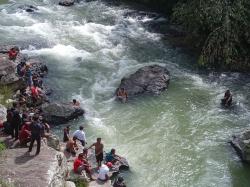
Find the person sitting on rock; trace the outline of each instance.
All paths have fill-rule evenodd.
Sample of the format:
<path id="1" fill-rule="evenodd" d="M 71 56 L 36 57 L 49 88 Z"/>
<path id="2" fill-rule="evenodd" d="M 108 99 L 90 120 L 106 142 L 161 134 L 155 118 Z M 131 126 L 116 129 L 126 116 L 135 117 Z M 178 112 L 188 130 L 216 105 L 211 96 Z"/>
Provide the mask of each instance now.
<path id="1" fill-rule="evenodd" d="M 125 88 L 119 88 L 117 92 L 117 99 L 124 103 L 127 101 L 128 97 L 128 95 L 126 91 L 125 92 Z"/>
<path id="2" fill-rule="evenodd" d="M 98 180 L 105 182 L 106 181 L 110 179 L 109 174 L 108 176 L 110 168 L 112 168 L 113 164 L 111 162 L 107 162 L 109 163 L 103 164 L 101 165 L 98 176 Z"/>
<path id="3" fill-rule="evenodd" d="M 23 145 L 27 146 L 27 143 L 31 141 L 31 133 L 30 124 L 32 123 L 27 121 L 25 122 L 24 123 L 19 134 L 19 140 L 21 145 Z"/>
<path id="4" fill-rule="evenodd" d="M 8 51 L 9 59 L 10 60 L 15 60 L 19 52 L 19 49 L 17 48 L 12 48 Z"/>
<path id="5" fill-rule="evenodd" d="M 120 160 L 122 158 L 120 156 L 116 155 L 115 151 L 116 153 L 116 150 L 115 149 L 111 149 L 111 151 L 110 152 L 106 154 L 105 161 L 108 162 L 112 162 L 110 163 L 115 164 L 115 162 Z"/>
<path id="6" fill-rule="evenodd" d="M 226 90 L 225 95 L 224 93 L 224 98 L 222 100 L 222 104 L 227 107 L 230 106 L 231 106 L 232 102 L 232 95 L 230 91 L 231 90 Z"/>
<path id="7" fill-rule="evenodd" d="M 69 139 L 66 144 L 66 151 L 74 155 L 76 155 L 77 150 L 79 149 L 77 145 L 76 140 L 77 140 L 76 137 L 73 137 L 73 139 L 69 138 Z"/>
<path id="8" fill-rule="evenodd" d="M 41 97 L 42 92 L 36 85 L 32 85 L 34 86 L 31 86 L 31 95 L 32 101 L 34 104 L 37 103 L 38 100 L 42 98 Z"/>
<path id="9" fill-rule="evenodd" d="M 122 176 L 118 176 L 114 183 L 113 182 L 113 187 L 126 187 L 126 185 Z"/>
<path id="10" fill-rule="evenodd" d="M 80 102 L 75 99 L 73 99 L 71 104 L 73 105 L 71 106 L 80 107 Z"/>
<path id="11" fill-rule="evenodd" d="M 81 152 L 75 160 L 73 165 L 74 167 L 74 169 L 73 169 L 75 173 L 80 174 L 82 174 L 82 172 L 84 169 L 89 176 L 91 180 L 93 180 L 92 178 L 91 167 L 87 160 L 84 157 L 83 153 L 82 154 Z"/>
<path id="12" fill-rule="evenodd" d="M 100 168 L 103 160 L 103 152 L 104 146 L 101 142 L 101 138 L 97 138 L 97 142 L 91 145 L 88 149 L 92 148 L 93 146 L 95 147 L 95 151 L 96 161 L 98 165 L 98 168 Z"/>
<path id="13" fill-rule="evenodd" d="M 69 139 L 70 135 L 69 137 L 70 126 L 69 125 L 65 127 L 64 130 L 63 142 L 65 142 L 69 141 Z"/>
<path id="14" fill-rule="evenodd" d="M 81 127 L 80 125 L 79 130 L 77 130 L 73 133 L 73 137 L 77 137 L 75 138 L 80 141 L 83 147 L 84 147 L 87 142 L 86 143 L 86 138 L 84 130 L 83 132 L 84 127 L 82 125 Z"/>

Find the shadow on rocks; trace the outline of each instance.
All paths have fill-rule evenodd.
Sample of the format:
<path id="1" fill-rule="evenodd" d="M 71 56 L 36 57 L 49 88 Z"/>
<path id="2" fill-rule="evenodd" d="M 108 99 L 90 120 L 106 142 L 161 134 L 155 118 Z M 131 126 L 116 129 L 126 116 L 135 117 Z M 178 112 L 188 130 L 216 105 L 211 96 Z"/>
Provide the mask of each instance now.
<path id="1" fill-rule="evenodd" d="M 29 155 L 31 154 L 27 152 L 22 155 L 15 158 L 15 163 L 19 165 L 25 164 L 27 162 L 35 157 L 35 155 Z"/>

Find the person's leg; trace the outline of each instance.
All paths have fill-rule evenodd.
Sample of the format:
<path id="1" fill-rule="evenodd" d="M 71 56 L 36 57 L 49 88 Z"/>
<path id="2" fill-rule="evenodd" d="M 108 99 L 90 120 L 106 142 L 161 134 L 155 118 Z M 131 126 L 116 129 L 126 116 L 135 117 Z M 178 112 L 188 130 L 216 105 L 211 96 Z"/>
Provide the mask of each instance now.
<path id="1" fill-rule="evenodd" d="M 31 137 L 31 143 L 30 141 L 29 151 L 27 152 L 31 152 L 32 150 L 35 139 Z"/>
<path id="2" fill-rule="evenodd" d="M 18 137 L 19 129 L 19 125 L 15 125 L 14 130 L 15 138 L 17 141 Z"/>
<path id="3" fill-rule="evenodd" d="M 84 148 L 85 145 L 85 141 L 84 140 L 80 140 L 81 143 Z"/>
<path id="4" fill-rule="evenodd" d="M 38 155 L 40 152 L 41 141 L 41 137 L 37 137 L 36 139 L 37 143 L 37 149 L 36 154 Z"/>

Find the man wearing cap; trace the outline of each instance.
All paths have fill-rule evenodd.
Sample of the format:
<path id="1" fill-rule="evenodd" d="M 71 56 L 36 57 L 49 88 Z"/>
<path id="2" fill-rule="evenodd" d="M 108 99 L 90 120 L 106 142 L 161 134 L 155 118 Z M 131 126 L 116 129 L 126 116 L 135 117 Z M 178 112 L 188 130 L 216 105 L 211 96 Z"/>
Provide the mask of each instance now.
<path id="1" fill-rule="evenodd" d="M 102 181 L 106 181 L 109 180 L 110 176 L 109 178 L 108 172 L 109 174 L 109 169 L 113 167 L 111 166 L 113 166 L 111 162 L 109 162 L 105 164 L 101 164 L 103 165 L 101 166 L 99 171 L 98 180 Z"/>
<path id="2" fill-rule="evenodd" d="M 77 130 L 73 133 L 73 137 L 74 137 L 81 142 L 82 146 L 85 146 L 86 142 L 86 138 L 84 130 L 83 132 L 84 127 L 82 125 L 81 127 L 80 125 L 79 130 Z"/>

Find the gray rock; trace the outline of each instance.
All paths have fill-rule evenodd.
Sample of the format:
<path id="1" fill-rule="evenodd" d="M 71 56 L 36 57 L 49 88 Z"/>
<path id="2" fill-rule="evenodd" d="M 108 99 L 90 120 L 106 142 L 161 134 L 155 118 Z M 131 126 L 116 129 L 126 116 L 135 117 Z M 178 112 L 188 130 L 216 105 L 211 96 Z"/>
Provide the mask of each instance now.
<path id="1" fill-rule="evenodd" d="M 233 136 L 233 138 L 230 143 L 235 149 L 243 161 L 250 162 L 250 128 L 248 128 L 239 134 L 235 136 Z"/>
<path id="2" fill-rule="evenodd" d="M 65 186 L 66 187 L 76 187 L 75 183 L 71 181 L 66 181 Z"/>
<path id="3" fill-rule="evenodd" d="M 58 136 L 53 134 L 51 134 L 47 139 L 47 146 L 48 146 L 58 151 L 60 151 L 60 141 Z"/>
<path id="4" fill-rule="evenodd" d="M 74 5 L 75 0 L 60 0 L 59 3 L 59 5 L 64 6 L 70 6 Z"/>
<path id="5" fill-rule="evenodd" d="M 4 107 L 4 106 L 0 104 L 0 123 L 6 121 L 7 111 L 6 107 Z"/>
<path id="6" fill-rule="evenodd" d="M 119 88 L 125 88 L 128 94 L 128 97 L 131 97 L 146 93 L 150 94 L 154 94 L 158 95 L 159 94 L 163 91 L 168 88 L 170 77 L 168 70 L 164 67 L 157 65 L 152 65 L 150 66 L 146 66 L 142 68 L 141 68 L 127 78 L 123 78 L 121 81 Z"/>
<path id="7" fill-rule="evenodd" d="M 79 107 L 73 107 L 73 106 L 69 104 L 57 103 L 49 103 L 47 104 L 43 104 L 41 108 L 43 112 L 45 120 L 50 124 L 57 125 L 66 123 L 71 120 L 78 118 L 79 116 L 83 116 L 84 112 L 84 110 Z"/>
<path id="8" fill-rule="evenodd" d="M 3 152 L 2 162 L 0 162 L 0 174 L 2 179 L 7 182 L 12 180 L 13 186 L 28 187 L 43 187 L 47 186 L 52 187 L 64 187 L 65 181 L 65 177 L 68 171 L 66 159 L 62 153 L 50 148 L 43 144 L 41 148 L 41 151 L 39 155 L 35 157 L 35 150 L 33 150 L 31 154 L 27 153 L 27 148 L 20 148 L 8 149 Z M 9 142 L 10 144 L 12 140 L 8 139 L 4 140 Z M 37 149 L 35 145 L 33 149 Z"/>

